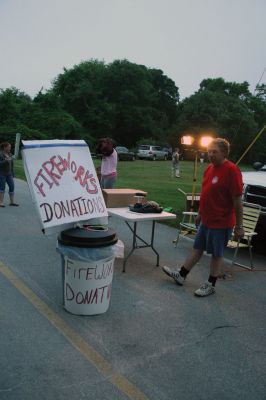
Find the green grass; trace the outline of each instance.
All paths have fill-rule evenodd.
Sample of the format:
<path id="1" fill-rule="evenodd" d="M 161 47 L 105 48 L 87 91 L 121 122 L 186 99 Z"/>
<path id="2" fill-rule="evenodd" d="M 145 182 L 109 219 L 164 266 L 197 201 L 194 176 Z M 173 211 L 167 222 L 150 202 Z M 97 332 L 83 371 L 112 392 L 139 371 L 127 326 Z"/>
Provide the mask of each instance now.
<path id="1" fill-rule="evenodd" d="M 189 161 L 181 161 L 180 166 L 181 178 L 172 178 L 171 161 L 153 161 L 137 160 L 133 162 L 127 161 L 122 161 L 118 163 L 118 176 L 116 188 L 131 188 L 148 192 L 147 200 L 153 200 L 157 202 L 163 207 L 173 207 L 173 212 L 177 214 L 178 220 L 186 206 L 185 196 L 176 189 L 180 188 L 187 193 L 192 192 L 194 163 Z M 207 164 L 199 164 L 198 165 L 196 180 L 196 192 L 200 192 L 203 172 Z M 21 160 L 15 160 L 15 177 L 25 180 L 24 168 Z M 100 160 L 94 159 L 95 168 L 100 165 Z M 176 226 L 176 221 L 167 221 L 168 224 Z M 247 170 L 252 168 L 245 166 L 241 166 L 241 170 Z"/>
<path id="2" fill-rule="evenodd" d="M 153 200 L 159 203 L 163 207 L 172 207 L 174 212 L 180 216 L 185 206 L 185 196 L 176 189 L 180 188 L 186 192 L 192 192 L 193 176 L 193 162 L 180 162 L 181 179 L 172 177 L 172 165 L 171 161 L 148 161 L 138 160 L 133 163 L 119 163 L 118 170 L 118 176 L 117 187 L 140 189 L 148 192 L 147 200 Z M 201 166 L 198 170 L 196 185 L 196 192 L 200 191 L 203 169 Z"/>
<path id="3" fill-rule="evenodd" d="M 14 163 L 14 169 L 15 177 L 23 180 L 26 180 L 24 169 L 23 163 L 22 160 L 15 160 Z"/>

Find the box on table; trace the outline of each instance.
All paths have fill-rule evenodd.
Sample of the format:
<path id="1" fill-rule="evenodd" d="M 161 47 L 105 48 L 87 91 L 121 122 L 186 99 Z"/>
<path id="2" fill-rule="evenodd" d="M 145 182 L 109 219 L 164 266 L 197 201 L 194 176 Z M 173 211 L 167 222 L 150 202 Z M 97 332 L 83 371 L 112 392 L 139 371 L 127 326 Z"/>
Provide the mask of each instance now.
<path id="1" fill-rule="evenodd" d="M 134 197 L 137 193 L 141 193 L 145 196 L 147 196 L 147 192 L 141 191 L 143 190 L 131 189 L 104 189 L 102 190 L 105 203 L 107 208 L 124 207 L 135 204 L 136 202 L 135 198 Z"/>

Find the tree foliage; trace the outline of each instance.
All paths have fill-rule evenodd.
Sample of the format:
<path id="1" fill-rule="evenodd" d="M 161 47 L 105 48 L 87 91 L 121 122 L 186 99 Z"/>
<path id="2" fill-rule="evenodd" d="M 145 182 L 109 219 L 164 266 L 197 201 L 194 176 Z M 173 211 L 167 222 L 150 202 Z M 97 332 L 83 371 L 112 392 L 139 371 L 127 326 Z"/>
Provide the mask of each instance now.
<path id="1" fill-rule="evenodd" d="M 149 69 L 142 65 L 138 65 L 125 60 L 117 60 L 108 65 L 96 60 L 83 62 L 69 70 L 65 69 L 54 81 L 53 92 L 60 97 L 63 106 L 66 111 L 72 114 L 93 137 L 98 138 L 102 136 L 112 136 L 117 142 L 131 147 L 139 138 L 153 136 L 160 138 L 165 136 L 167 130 L 176 120 L 176 105 L 179 99 L 178 89 L 172 80 L 165 76 L 161 70 Z"/>
<path id="2" fill-rule="evenodd" d="M 206 133 L 227 138 L 231 144 L 233 160 L 239 158 L 247 147 L 266 123 L 266 84 L 257 85 L 255 92 L 251 95 L 248 83 L 225 82 L 223 78 L 205 79 L 201 82 L 196 93 L 180 102 L 178 86 L 159 69 L 154 69 L 124 60 L 116 60 L 109 64 L 96 60 L 84 61 L 70 69 L 66 69 L 55 78 L 51 89 L 44 93 L 41 91 L 33 98 L 15 88 L 0 90 L 0 141 L 7 140 L 14 144 L 15 132 L 21 132 L 23 139 L 85 139 L 92 149 L 101 136 L 110 136 L 119 144 L 132 147 L 139 143 L 147 141 L 179 148 L 181 136 L 192 133 L 196 138 Z M 246 161 L 266 161 L 266 132 L 264 132 L 248 153 Z"/>
<path id="3" fill-rule="evenodd" d="M 8 141 L 14 144 L 16 132 L 21 132 L 23 139 L 41 139 L 68 138 L 66 139 L 83 138 L 82 134 L 83 130 L 81 125 L 72 116 L 62 109 L 57 98 L 51 93 L 41 94 L 40 92 L 33 101 L 29 96 L 15 88 L 0 91 L 0 141 Z"/>
<path id="4" fill-rule="evenodd" d="M 226 82 L 221 78 L 216 79 L 206 79 L 201 82 L 199 90 L 193 95 L 186 99 L 178 105 L 178 113 L 177 122 L 169 137 L 169 141 L 176 145 L 184 134 L 192 134 L 196 137 L 205 134 L 209 134 L 226 138 L 231 144 L 233 158 L 236 159 L 241 156 L 247 147 L 252 141 L 259 130 L 266 122 L 266 106 L 264 96 L 263 88 L 259 87 L 259 92 L 255 97 L 250 93 L 248 82 L 239 83 Z M 266 141 L 264 135 L 264 140 L 261 140 L 260 149 L 254 146 L 245 159 L 252 160 L 256 157 L 262 158 L 266 148 Z"/>

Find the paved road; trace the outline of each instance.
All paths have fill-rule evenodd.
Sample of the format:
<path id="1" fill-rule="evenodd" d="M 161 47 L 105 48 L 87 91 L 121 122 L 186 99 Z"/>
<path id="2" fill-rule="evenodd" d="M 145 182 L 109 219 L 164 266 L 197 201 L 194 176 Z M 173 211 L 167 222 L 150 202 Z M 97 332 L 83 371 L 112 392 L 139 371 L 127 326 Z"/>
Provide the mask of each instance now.
<path id="1" fill-rule="evenodd" d="M 184 287 L 179 287 L 155 267 L 155 257 L 150 249 L 137 250 L 128 262 L 126 273 L 122 273 L 122 261 L 116 259 L 110 308 L 105 314 L 89 317 L 76 316 L 66 312 L 62 306 L 62 286 L 60 257 L 56 251 L 56 235 L 46 236 L 42 235 L 26 183 L 18 180 L 16 184 L 16 192 L 20 207 L 6 207 L 0 210 L 0 339 L 1 343 L 0 366 L 0 400 L 53 400 L 64 399 L 79 400 L 83 399 L 110 400 L 138 399 L 163 400 L 225 399 L 258 400 L 266 399 L 266 321 L 265 317 L 266 291 L 265 257 L 256 257 L 256 266 L 264 271 L 250 272 L 236 271 L 232 280 L 219 280 L 216 294 L 205 299 L 197 298 L 192 293 L 208 275 L 208 265 L 209 257 L 205 256 L 189 277 Z M 182 238 L 176 250 L 171 243 L 176 231 L 164 225 L 158 224 L 156 230 L 156 246 L 161 256 L 161 264 L 173 265 L 183 260 L 192 243 Z M 110 222 L 129 249 L 130 237 L 125 224 L 112 217 Z M 147 236 L 150 227 L 149 223 L 143 225 L 143 234 Z"/>

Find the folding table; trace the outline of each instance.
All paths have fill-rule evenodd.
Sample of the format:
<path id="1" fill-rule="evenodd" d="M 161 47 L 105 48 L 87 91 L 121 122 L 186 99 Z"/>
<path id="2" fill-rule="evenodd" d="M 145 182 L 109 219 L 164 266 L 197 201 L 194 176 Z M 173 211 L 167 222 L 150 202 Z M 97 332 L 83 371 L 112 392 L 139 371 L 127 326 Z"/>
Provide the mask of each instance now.
<path id="1" fill-rule="evenodd" d="M 132 247 L 127 256 L 125 257 L 123 265 L 123 272 L 125 272 L 126 263 L 128 259 L 134 251 L 136 249 L 142 248 L 146 248 L 150 247 L 157 256 L 157 261 L 156 266 L 159 266 L 159 254 L 154 247 L 155 222 L 159 221 L 172 219 L 176 219 L 176 215 L 168 212 L 163 211 L 162 213 L 139 213 L 130 211 L 128 207 L 123 207 L 121 208 L 108 208 L 108 214 L 119 218 L 125 221 L 126 224 L 132 233 Z M 138 223 L 144 222 L 146 221 L 152 221 L 151 236 L 149 243 L 143 239 L 137 231 Z M 138 246 L 137 240 L 138 240 L 144 244 Z"/>

